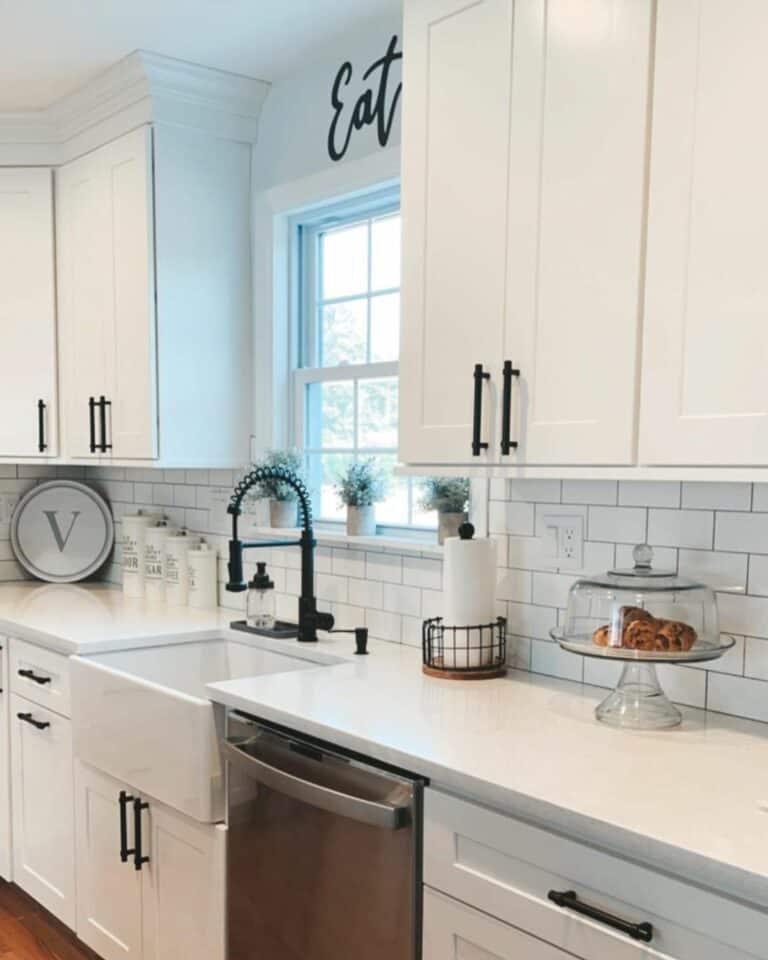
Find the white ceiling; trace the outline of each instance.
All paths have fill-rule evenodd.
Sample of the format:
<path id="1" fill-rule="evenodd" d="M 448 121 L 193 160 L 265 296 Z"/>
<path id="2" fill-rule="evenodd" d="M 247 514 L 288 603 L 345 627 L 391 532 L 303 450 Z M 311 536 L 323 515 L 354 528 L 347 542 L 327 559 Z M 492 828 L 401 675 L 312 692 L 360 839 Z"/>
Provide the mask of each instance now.
<path id="1" fill-rule="evenodd" d="M 319 47 L 367 20 L 400 9 L 401 0 L 0 0 L 0 112 L 40 109 L 66 95 L 137 48 L 201 64 L 272 81 L 300 67 L 303 60 L 311 60 Z"/>

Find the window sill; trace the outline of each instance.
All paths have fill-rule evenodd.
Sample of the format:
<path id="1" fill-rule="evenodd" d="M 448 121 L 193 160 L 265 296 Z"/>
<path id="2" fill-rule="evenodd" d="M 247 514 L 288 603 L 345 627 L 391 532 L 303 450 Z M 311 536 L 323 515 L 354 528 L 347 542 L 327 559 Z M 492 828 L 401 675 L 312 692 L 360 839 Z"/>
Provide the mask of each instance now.
<path id="1" fill-rule="evenodd" d="M 432 539 L 400 538 L 385 536 L 351 536 L 343 532 L 315 529 L 315 539 L 320 546 L 346 546 L 353 548 L 428 557 L 443 558 L 443 547 Z M 273 528 L 266 526 L 253 526 L 247 534 L 258 538 L 281 539 L 300 535 L 300 528 Z"/>

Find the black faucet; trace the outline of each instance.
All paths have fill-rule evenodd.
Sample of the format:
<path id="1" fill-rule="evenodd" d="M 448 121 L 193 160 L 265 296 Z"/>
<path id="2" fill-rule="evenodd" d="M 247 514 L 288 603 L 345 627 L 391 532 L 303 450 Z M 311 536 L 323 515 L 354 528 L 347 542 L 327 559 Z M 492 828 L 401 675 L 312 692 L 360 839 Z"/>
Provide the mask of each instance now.
<path id="1" fill-rule="evenodd" d="M 227 509 L 232 518 L 232 538 L 229 542 L 228 582 L 225 589 L 231 592 L 243 592 L 248 588 L 243 576 L 243 549 L 295 546 L 301 547 L 301 592 L 298 609 L 298 640 L 302 642 L 317 642 L 317 630 L 331 631 L 334 626 L 334 618 L 331 614 L 318 611 L 314 591 L 314 550 L 316 543 L 313 532 L 311 506 L 309 493 L 303 481 L 290 470 L 280 467 L 257 467 L 246 475 L 236 486 Z M 300 540 L 287 540 L 244 542 L 238 538 L 238 519 L 242 512 L 242 501 L 246 493 L 254 486 L 268 480 L 278 481 L 287 484 L 295 491 L 299 501 L 302 524 Z"/>

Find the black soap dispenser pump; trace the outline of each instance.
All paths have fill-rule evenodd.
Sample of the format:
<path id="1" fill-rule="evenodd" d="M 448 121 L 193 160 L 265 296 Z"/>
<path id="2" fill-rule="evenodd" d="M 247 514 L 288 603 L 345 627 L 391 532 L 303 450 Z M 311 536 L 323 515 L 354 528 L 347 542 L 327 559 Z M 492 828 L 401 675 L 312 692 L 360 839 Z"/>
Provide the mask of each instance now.
<path id="1" fill-rule="evenodd" d="M 275 624 L 274 601 L 274 583 L 268 575 L 265 562 L 258 562 L 256 573 L 248 585 L 247 608 L 246 614 L 248 627 L 266 630 L 274 629 Z"/>

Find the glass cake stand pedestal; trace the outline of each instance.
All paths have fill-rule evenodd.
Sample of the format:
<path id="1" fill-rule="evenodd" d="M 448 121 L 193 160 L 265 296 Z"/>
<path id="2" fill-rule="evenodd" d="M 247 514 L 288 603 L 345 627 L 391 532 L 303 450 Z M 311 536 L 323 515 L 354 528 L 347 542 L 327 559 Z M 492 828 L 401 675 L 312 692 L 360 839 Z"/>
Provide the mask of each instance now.
<path id="1" fill-rule="evenodd" d="M 616 688 L 596 707 L 595 714 L 599 721 L 618 728 L 645 730 L 665 729 L 679 725 L 682 721 L 682 714 L 664 693 L 658 678 L 656 667 L 659 663 L 674 664 L 702 662 L 717 659 L 734 646 L 735 640 L 723 636 L 718 643 L 697 641 L 689 651 L 681 652 L 642 651 L 619 647 L 603 647 L 595 644 L 591 636 L 566 637 L 561 631 L 553 630 L 551 635 L 563 649 L 578 655 L 625 663 Z"/>

